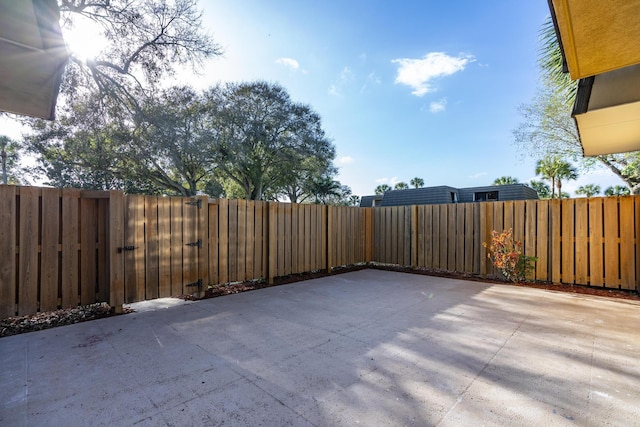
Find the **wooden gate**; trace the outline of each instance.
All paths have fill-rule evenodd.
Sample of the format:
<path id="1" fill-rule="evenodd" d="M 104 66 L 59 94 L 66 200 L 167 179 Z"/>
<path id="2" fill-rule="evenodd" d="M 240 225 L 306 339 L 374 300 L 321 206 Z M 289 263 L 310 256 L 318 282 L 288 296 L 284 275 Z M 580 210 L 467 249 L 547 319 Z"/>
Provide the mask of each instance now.
<path id="1" fill-rule="evenodd" d="M 112 195 L 112 200 L 110 216 L 114 236 L 120 241 L 111 241 L 112 305 L 118 306 L 122 303 L 127 303 L 177 295 L 199 294 L 207 283 L 203 278 L 207 264 L 199 261 L 206 259 L 206 245 L 208 234 L 206 217 L 207 197 L 192 198 L 134 195 L 120 195 L 116 193 Z"/>

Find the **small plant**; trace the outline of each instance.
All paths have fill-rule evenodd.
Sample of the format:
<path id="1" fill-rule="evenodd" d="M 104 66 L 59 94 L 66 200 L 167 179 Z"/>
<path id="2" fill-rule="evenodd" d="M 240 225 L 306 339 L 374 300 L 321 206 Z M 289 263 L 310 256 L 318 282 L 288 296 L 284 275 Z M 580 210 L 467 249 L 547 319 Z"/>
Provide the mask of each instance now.
<path id="1" fill-rule="evenodd" d="M 523 255 L 521 242 L 514 240 L 513 237 L 512 229 L 508 230 L 504 230 L 500 233 L 494 230 L 492 232 L 492 237 L 491 244 L 483 243 L 483 246 L 489 249 L 487 256 L 495 267 L 500 270 L 506 279 L 516 282 L 524 280 L 528 274 L 533 270 L 537 257 Z"/>

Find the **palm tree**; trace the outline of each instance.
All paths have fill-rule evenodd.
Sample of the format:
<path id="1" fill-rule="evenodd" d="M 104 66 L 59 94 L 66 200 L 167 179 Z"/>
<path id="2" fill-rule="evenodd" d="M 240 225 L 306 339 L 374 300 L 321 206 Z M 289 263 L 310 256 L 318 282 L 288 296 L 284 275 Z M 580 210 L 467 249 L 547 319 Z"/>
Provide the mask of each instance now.
<path id="1" fill-rule="evenodd" d="M 629 188 L 619 185 L 615 185 L 617 186 L 611 186 L 606 189 L 604 193 L 607 196 L 625 196 L 630 194 L 630 192 Z"/>
<path id="2" fill-rule="evenodd" d="M 601 186 L 594 184 L 588 184 L 581 186 L 576 190 L 576 194 L 579 195 L 583 195 L 588 198 L 593 197 L 599 194 L 601 190 Z"/>
<path id="3" fill-rule="evenodd" d="M 392 190 L 392 189 L 389 185 L 385 184 L 381 184 L 376 187 L 374 191 L 376 195 L 382 195 L 386 192 Z"/>
<path id="4" fill-rule="evenodd" d="M 556 157 L 547 157 L 542 159 L 538 160 L 535 170 L 536 175 L 540 175 L 543 179 L 547 179 L 551 181 L 551 198 L 555 198 L 555 193 L 557 170 L 557 162 L 560 159 Z"/>
<path id="5" fill-rule="evenodd" d="M 503 176 L 495 179 L 492 185 L 501 185 L 518 184 L 519 182 L 517 178 L 509 176 Z"/>
<path id="6" fill-rule="evenodd" d="M 571 164 L 565 161 L 560 160 L 557 164 L 556 177 L 556 183 L 558 191 L 559 198 L 563 198 L 565 195 L 562 191 L 562 180 L 576 180 L 578 177 L 577 169 Z"/>
<path id="7" fill-rule="evenodd" d="M 558 156 L 548 156 L 538 161 L 536 165 L 536 175 L 539 175 L 551 181 L 552 194 L 552 198 L 556 197 L 555 189 L 557 188 L 558 192 L 557 193 L 559 199 L 563 197 L 567 194 L 562 192 L 562 180 L 574 180 L 578 178 L 577 169 L 570 163 L 565 161 Z"/>
<path id="8" fill-rule="evenodd" d="M 315 204 L 326 204 L 326 199 L 331 196 L 340 196 L 341 185 L 338 181 L 334 180 L 329 176 L 323 176 L 318 179 L 313 181 L 311 185 L 311 190 L 315 197 Z"/>
<path id="9" fill-rule="evenodd" d="M 571 79 L 568 73 L 563 72 L 563 57 L 556 33 L 552 18 L 549 16 L 540 30 L 539 35 L 541 46 L 539 54 L 539 65 L 546 81 L 552 84 L 557 90 L 565 95 L 568 105 L 572 105 L 575 99 L 578 82 Z"/>
<path id="10" fill-rule="evenodd" d="M 409 187 L 406 183 L 402 182 L 395 183 L 394 190 L 404 190 L 409 188 Z"/>
<path id="11" fill-rule="evenodd" d="M 424 179 L 417 177 L 415 177 L 411 179 L 410 184 L 412 186 L 415 188 L 419 188 L 423 187 L 425 183 Z"/>
<path id="12" fill-rule="evenodd" d="M 530 181 L 530 186 L 537 192 L 540 199 L 548 199 L 552 197 L 552 195 L 551 188 L 545 183 L 541 181 L 533 180 Z"/>

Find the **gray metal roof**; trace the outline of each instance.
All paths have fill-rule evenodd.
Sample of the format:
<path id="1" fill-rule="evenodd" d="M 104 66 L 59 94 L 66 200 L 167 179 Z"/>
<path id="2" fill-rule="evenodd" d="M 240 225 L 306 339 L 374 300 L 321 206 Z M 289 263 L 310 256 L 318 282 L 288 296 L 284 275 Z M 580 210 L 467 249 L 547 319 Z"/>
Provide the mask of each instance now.
<path id="1" fill-rule="evenodd" d="M 387 192 L 382 196 L 362 196 L 360 207 L 372 207 L 374 199 L 382 197 L 381 202 L 376 204 L 378 206 L 399 206 L 432 204 L 461 203 L 477 201 L 477 193 L 484 193 L 498 191 L 498 201 L 511 200 L 519 200 L 538 199 L 538 195 L 536 191 L 530 187 L 524 184 L 510 184 L 508 185 L 496 185 L 476 187 L 460 188 L 460 189 L 448 186 L 439 186 L 418 188 L 402 190 L 392 190 Z"/>

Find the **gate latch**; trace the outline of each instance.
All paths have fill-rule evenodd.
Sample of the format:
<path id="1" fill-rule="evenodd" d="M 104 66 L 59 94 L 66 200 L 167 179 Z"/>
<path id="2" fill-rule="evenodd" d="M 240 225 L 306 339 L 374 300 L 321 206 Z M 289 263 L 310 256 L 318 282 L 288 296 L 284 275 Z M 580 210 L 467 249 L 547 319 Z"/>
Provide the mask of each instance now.
<path id="1" fill-rule="evenodd" d="M 117 253 L 121 253 L 124 251 L 132 251 L 137 248 L 136 247 L 132 245 L 127 245 L 129 246 L 119 247 L 117 249 Z"/>

